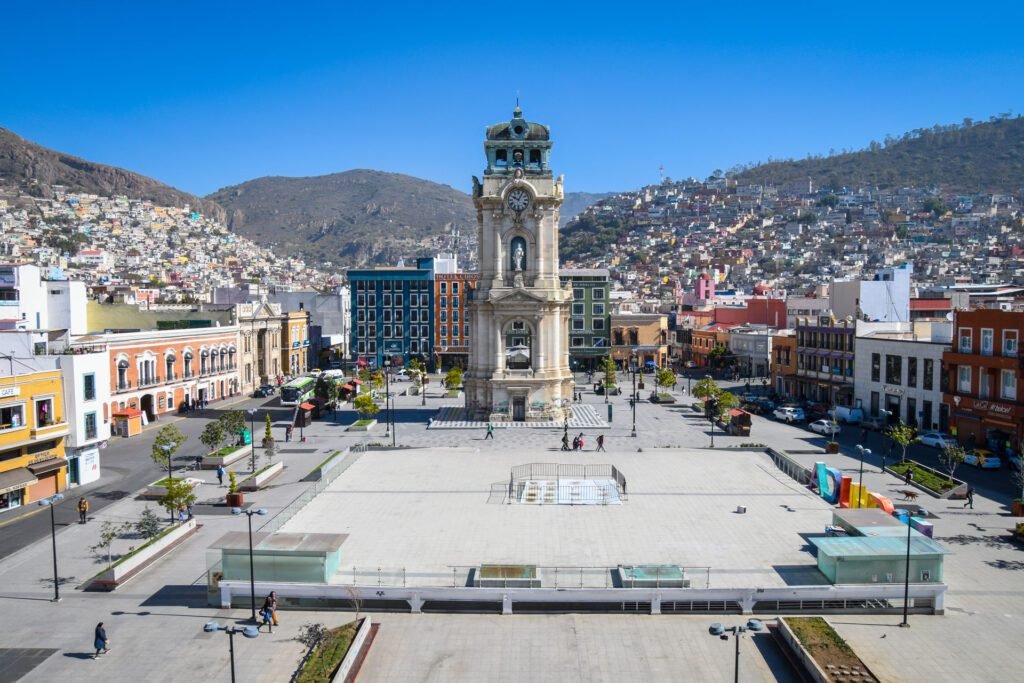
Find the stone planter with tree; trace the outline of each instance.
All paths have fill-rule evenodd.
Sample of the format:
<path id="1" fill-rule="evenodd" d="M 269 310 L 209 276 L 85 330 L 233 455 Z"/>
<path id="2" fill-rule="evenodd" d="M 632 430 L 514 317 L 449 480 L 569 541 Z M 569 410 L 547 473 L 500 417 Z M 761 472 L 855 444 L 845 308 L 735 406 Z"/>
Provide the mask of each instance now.
<path id="1" fill-rule="evenodd" d="M 244 504 L 244 494 L 240 493 L 238 489 L 237 476 L 234 471 L 229 471 L 229 479 L 228 492 L 226 496 L 226 505 L 231 508 L 240 507 Z"/>
<path id="2" fill-rule="evenodd" d="M 1013 500 L 1011 506 L 1013 516 L 1018 517 L 1024 517 L 1024 467 L 1013 470 L 1011 480 L 1017 490 L 1020 491 L 1020 496 Z"/>
<path id="3" fill-rule="evenodd" d="M 353 401 L 353 406 L 357 411 L 359 415 L 359 419 L 352 425 L 348 429 L 352 431 L 365 431 L 373 427 L 376 423 L 374 416 L 380 411 L 380 407 L 376 405 L 371 396 L 367 394 L 363 394 L 356 397 Z"/>
<path id="4" fill-rule="evenodd" d="M 901 448 L 901 462 L 906 461 L 906 453 L 908 447 L 919 440 L 918 432 L 916 428 L 900 421 L 900 423 L 889 428 L 887 434 L 894 444 Z"/>

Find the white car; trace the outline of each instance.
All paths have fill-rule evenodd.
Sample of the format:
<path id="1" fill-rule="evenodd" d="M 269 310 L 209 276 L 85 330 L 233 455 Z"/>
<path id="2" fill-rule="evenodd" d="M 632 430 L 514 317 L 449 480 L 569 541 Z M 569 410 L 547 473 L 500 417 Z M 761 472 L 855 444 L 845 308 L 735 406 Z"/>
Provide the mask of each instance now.
<path id="1" fill-rule="evenodd" d="M 923 444 L 934 448 L 941 449 L 950 444 L 955 444 L 956 442 L 952 437 L 938 432 L 931 432 L 919 435 L 919 441 Z"/>
<path id="2" fill-rule="evenodd" d="M 802 408 L 790 406 L 783 406 L 773 410 L 773 415 L 777 420 L 788 423 L 800 422 L 806 419 L 806 416 Z"/>
<path id="3" fill-rule="evenodd" d="M 404 381 L 411 381 L 414 371 L 413 371 L 404 368 L 392 374 L 391 381 L 399 382 Z"/>
<path id="4" fill-rule="evenodd" d="M 1001 469 L 1002 463 L 999 457 L 988 450 L 984 449 L 975 449 L 965 454 L 964 463 L 973 466 L 986 469 Z"/>
<path id="5" fill-rule="evenodd" d="M 817 420 L 809 424 L 810 430 L 819 434 L 831 436 L 833 433 L 837 434 L 841 433 L 841 429 L 838 424 L 830 420 L 823 420 Z"/>

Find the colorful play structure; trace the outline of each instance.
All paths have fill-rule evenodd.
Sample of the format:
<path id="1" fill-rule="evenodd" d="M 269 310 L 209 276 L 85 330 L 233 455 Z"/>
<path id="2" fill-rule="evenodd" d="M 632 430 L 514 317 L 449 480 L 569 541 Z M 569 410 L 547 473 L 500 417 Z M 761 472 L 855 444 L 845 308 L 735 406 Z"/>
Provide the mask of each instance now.
<path id="1" fill-rule="evenodd" d="M 845 475 L 837 468 L 829 467 L 823 462 L 815 462 L 819 493 L 821 497 L 831 504 L 838 504 L 840 508 L 879 508 L 891 516 L 895 509 L 893 503 L 888 497 L 870 491 L 865 487 L 853 482 L 851 476 Z"/>

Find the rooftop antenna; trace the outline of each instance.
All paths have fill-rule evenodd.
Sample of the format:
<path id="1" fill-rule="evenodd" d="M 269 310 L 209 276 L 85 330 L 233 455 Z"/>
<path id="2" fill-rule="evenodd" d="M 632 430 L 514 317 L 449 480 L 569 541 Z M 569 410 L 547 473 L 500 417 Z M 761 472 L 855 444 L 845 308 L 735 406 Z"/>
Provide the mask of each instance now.
<path id="1" fill-rule="evenodd" d="M 665 179 L 665 168 L 662 162 L 659 167 L 659 171 L 660 181 L 663 183 Z"/>

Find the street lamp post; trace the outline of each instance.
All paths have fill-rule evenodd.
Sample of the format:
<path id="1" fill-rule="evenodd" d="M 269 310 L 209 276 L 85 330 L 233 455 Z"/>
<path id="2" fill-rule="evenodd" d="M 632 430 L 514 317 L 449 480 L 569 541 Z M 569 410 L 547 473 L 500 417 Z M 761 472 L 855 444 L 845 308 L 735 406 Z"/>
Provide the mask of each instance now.
<path id="1" fill-rule="evenodd" d="M 257 411 L 255 408 L 247 410 L 250 416 L 250 435 L 251 457 L 251 471 L 256 472 L 255 445 L 254 419 Z"/>
<path id="2" fill-rule="evenodd" d="M 166 453 L 168 461 L 168 486 L 171 482 L 172 476 L 172 455 L 177 444 L 173 442 L 162 445 L 161 448 Z M 174 520 L 174 515 L 173 510 L 170 513 L 170 521 L 173 526 Z"/>
<path id="3" fill-rule="evenodd" d="M 386 431 L 385 437 L 388 438 L 391 434 L 391 420 L 390 397 L 389 383 L 391 362 L 390 360 L 385 360 L 383 364 L 384 366 L 385 381 L 386 385 L 385 392 Z"/>
<path id="4" fill-rule="evenodd" d="M 638 401 L 636 382 L 636 364 L 637 358 L 635 352 L 632 357 L 632 398 L 631 402 L 632 406 L 632 428 L 631 437 L 636 437 L 636 408 Z"/>
<path id="5" fill-rule="evenodd" d="M 234 657 L 233 638 L 236 633 L 241 633 L 244 637 L 252 639 L 257 638 L 259 634 L 258 627 L 254 626 L 248 626 L 240 628 L 234 626 L 222 625 L 214 621 L 204 624 L 204 631 L 208 633 L 223 631 L 228 634 L 229 638 L 230 667 L 231 673 L 231 682 L 235 683 L 235 670 Z"/>
<path id="6" fill-rule="evenodd" d="M 51 528 L 53 559 L 54 581 L 54 593 L 53 602 L 60 602 L 59 587 L 59 581 L 57 561 L 57 556 L 56 535 L 54 505 L 64 500 L 65 497 L 63 493 L 58 493 L 53 496 L 38 501 L 38 506 L 49 506 L 51 519 Z"/>
<path id="7" fill-rule="evenodd" d="M 905 584 L 903 614 L 903 620 L 899 626 L 907 629 L 910 625 L 908 620 L 909 598 L 909 587 L 910 565 L 911 545 L 912 523 L 912 516 L 909 509 L 907 511 L 907 533 L 906 546 L 905 569 Z"/>
<path id="8" fill-rule="evenodd" d="M 891 411 L 884 409 L 879 409 L 879 413 L 884 419 L 883 432 L 888 438 L 888 449 L 891 453 L 892 447 L 892 443 L 891 436 L 889 436 L 888 429 L 889 419 L 892 414 Z M 883 448 L 882 455 L 882 471 L 884 474 L 885 464 L 887 453 Z"/>
<path id="9" fill-rule="evenodd" d="M 864 462 L 865 456 L 871 456 L 872 451 L 859 444 L 856 447 L 860 456 L 859 483 L 858 492 L 858 502 L 857 507 L 861 507 L 861 502 L 863 494 L 863 480 Z"/>
<path id="10" fill-rule="evenodd" d="M 236 507 L 231 509 L 233 515 L 245 514 L 248 518 L 249 559 L 250 569 L 251 609 L 251 617 L 253 622 L 257 624 L 256 611 L 256 603 L 254 583 L 254 565 L 253 548 L 252 525 L 252 515 L 258 515 L 262 516 L 267 514 L 267 510 L 263 508 L 255 510 L 246 510 Z"/>
<path id="11" fill-rule="evenodd" d="M 758 619 L 749 619 L 746 625 L 738 625 L 731 627 L 724 627 L 719 623 L 715 623 L 710 626 L 709 631 L 711 635 L 716 636 L 723 640 L 728 640 L 727 632 L 732 631 L 735 642 L 735 652 L 734 679 L 735 683 L 739 683 L 740 645 L 740 641 L 742 634 L 748 631 L 759 632 L 764 628 L 763 623 Z"/>

